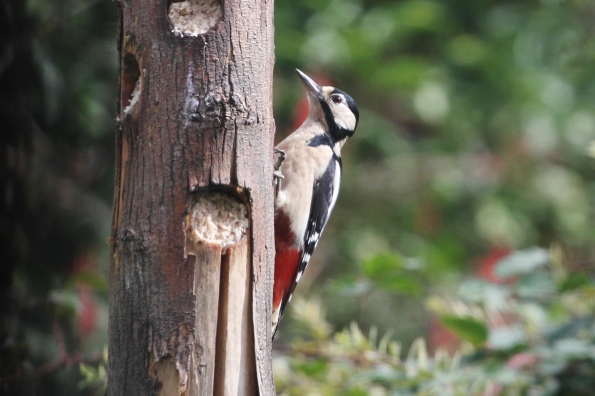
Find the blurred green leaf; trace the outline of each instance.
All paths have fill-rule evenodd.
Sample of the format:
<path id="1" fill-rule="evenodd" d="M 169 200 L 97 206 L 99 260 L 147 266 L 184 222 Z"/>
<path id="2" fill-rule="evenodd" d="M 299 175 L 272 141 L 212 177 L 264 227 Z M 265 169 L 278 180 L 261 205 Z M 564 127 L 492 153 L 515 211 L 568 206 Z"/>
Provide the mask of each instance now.
<path id="1" fill-rule="evenodd" d="M 398 253 L 386 253 L 371 257 L 362 264 L 362 273 L 379 286 L 395 292 L 400 292 L 417 295 L 422 292 L 421 286 L 419 281 L 411 272 L 404 267 L 404 260 Z"/>
<path id="2" fill-rule="evenodd" d="M 445 315 L 440 317 L 441 322 L 444 326 L 452 331 L 463 339 L 477 346 L 482 344 L 488 340 L 488 330 L 485 324 L 471 317 L 461 317 Z"/>
<path id="3" fill-rule="evenodd" d="M 416 296 L 421 295 L 422 291 L 422 286 L 417 278 L 413 276 L 403 275 L 398 275 L 378 283 L 380 286 L 395 292 L 398 292 Z"/>
<path id="4" fill-rule="evenodd" d="M 104 364 L 100 364 L 96 367 L 82 363 L 79 366 L 79 370 L 82 377 L 82 381 L 79 381 L 78 386 L 79 390 L 94 387 L 100 387 L 104 388 L 106 384 L 107 380 L 107 373 Z"/>
<path id="5" fill-rule="evenodd" d="M 378 88 L 387 91 L 398 89 L 405 89 L 414 88 L 419 82 L 430 67 L 423 59 L 413 57 L 401 56 L 392 62 L 378 65 L 372 76 L 374 82 Z"/>
<path id="6" fill-rule="evenodd" d="M 571 273 L 563 279 L 558 288 L 558 291 L 561 293 L 575 290 L 584 286 L 593 284 L 593 280 L 588 276 L 584 274 L 575 273 Z"/>
<path id="7" fill-rule="evenodd" d="M 373 290 L 373 285 L 370 281 L 366 280 L 359 279 L 351 277 L 340 277 L 342 278 L 333 279 L 329 284 L 328 289 L 333 293 L 339 294 L 347 296 L 359 296 L 364 295 L 368 293 Z"/>
<path id="8" fill-rule="evenodd" d="M 403 270 L 404 259 L 398 253 L 385 253 L 383 254 L 376 255 L 364 261 L 362 268 L 363 274 L 373 280 L 383 279 L 387 274 L 392 274 Z"/>
<path id="9" fill-rule="evenodd" d="M 595 141 L 593 141 L 589 143 L 587 151 L 589 156 L 595 158 Z"/>
<path id="10" fill-rule="evenodd" d="M 311 360 L 306 360 L 297 365 L 296 368 L 298 370 L 309 376 L 314 376 L 322 374 L 326 370 L 328 365 L 328 361 L 321 359 L 309 359 Z"/>
<path id="11" fill-rule="evenodd" d="M 49 301 L 53 304 L 57 314 L 62 315 L 73 317 L 75 316 L 79 308 L 80 303 L 78 295 L 75 290 L 69 289 L 62 289 L 58 290 L 54 290 L 48 295 Z"/>
<path id="12" fill-rule="evenodd" d="M 410 1 L 399 2 L 397 7 L 395 15 L 398 19 L 400 23 L 411 29 L 430 30 L 434 30 L 439 31 L 446 16 L 441 3 L 436 1 L 414 0 L 408 0 Z"/>
<path id="13" fill-rule="evenodd" d="M 398 381 L 406 380 L 406 376 L 401 372 L 399 372 L 388 367 L 378 367 L 377 369 L 364 371 L 353 376 L 349 380 L 352 385 L 371 383 L 381 384 L 387 386 Z"/>

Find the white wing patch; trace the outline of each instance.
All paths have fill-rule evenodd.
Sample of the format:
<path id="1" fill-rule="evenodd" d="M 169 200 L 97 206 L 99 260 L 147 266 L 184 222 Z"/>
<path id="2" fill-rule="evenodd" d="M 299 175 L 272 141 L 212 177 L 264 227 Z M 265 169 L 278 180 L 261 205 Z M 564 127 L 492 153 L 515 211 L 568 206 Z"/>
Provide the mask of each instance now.
<path id="1" fill-rule="evenodd" d="M 308 263 L 311 257 L 311 255 L 307 253 L 306 252 L 303 256 L 302 261 L 304 263 Z M 301 275 L 301 270 L 299 274 Z"/>
<path id="2" fill-rule="evenodd" d="M 328 214 L 329 213 L 330 214 L 334 207 L 338 197 L 340 185 L 341 175 L 341 167 L 337 160 L 335 160 L 336 164 L 333 185 L 333 194 L 329 208 Z"/>

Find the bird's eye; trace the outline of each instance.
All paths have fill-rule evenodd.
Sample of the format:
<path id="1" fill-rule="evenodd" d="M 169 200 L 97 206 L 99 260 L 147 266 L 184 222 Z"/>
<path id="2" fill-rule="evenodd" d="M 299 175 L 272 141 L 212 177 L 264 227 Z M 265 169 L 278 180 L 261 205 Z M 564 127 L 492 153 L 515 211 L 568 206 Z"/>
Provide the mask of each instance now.
<path id="1" fill-rule="evenodd" d="M 339 104 L 343 102 L 343 99 L 341 95 L 340 95 L 334 94 L 336 95 L 332 95 L 331 98 L 332 102 L 336 104 Z"/>

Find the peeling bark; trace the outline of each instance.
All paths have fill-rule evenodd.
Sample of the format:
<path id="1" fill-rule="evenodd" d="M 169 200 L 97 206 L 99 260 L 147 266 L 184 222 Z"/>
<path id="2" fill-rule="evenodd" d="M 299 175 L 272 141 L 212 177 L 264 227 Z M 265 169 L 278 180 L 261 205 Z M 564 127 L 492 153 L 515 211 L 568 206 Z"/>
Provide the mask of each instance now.
<path id="1" fill-rule="evenodd" d="M 108 395 L 239 395 L 274 395 L 271 361 L 270 310 L 274 252 L 272 166 L 274 123 L 272 115 L 273 23 L 273 1 L 224 1 L 221 19 L 206 33 L 188 36 L 175 29 L 168 17 L 169 0 L 123 0 L 118 3 L 121 24 L 118 42 L 121 62 L 120 91 L 117 126 L 117 164 L 112 233 L 113 255 L 110 275 L 109 354 Z M 188 237 L 189 216 L 198 197 L 214 190 L 233 198 L 246 207 L 250 227 L 244 236 L 229 247 Z M 176 15 L 181 14 L 185 2 L 176 2 Z"/>

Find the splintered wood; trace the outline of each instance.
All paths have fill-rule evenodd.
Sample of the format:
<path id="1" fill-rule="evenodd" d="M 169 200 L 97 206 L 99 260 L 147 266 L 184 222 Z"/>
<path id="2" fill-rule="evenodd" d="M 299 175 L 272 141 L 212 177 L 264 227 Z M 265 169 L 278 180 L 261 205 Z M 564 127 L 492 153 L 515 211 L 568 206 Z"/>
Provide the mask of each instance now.
<path id="1" fill-rule="evenodd" d="M 249 223 L 247 210 L 243 203 L 224 193 L 213 191 L 195 192 L 185 221 L 187 259 L 195 258 L 194 262 L 196 278 L 194 291 L 197 302 L 197 308 L 203 312 L 215 313 L 215 315 L 196 322 L 197 344 L 199 348 L 198 360 L 192 366 L 201 368 L 198 380 L 189 387 L 199 389 L 205 394 L 228 395 L 257 395 L 255 355 L 253 344 L 254 334 L 252 326 L 252 274 L 250 262 L 251 253 L 248 230 Z"/>

